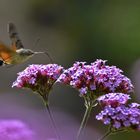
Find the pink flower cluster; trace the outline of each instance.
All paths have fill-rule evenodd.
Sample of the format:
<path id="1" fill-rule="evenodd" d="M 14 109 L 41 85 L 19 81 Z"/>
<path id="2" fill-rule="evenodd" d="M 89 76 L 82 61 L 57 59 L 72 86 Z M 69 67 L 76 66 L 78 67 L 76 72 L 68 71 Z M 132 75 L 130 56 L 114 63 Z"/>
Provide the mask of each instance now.
<path id="1" fill-rule="evenodd" d="M 21 121 L 17 120 L 0 120 L 0 140 L 35 140 L 34 134 L 32 130 L 27 127 L 29 126 L 25 126 L 27 125 Z"/>
<path id="2" fill-rule="evenodd" d="M 131 99 L 130 96 L 131 95 L 120 93 L 110 93 L 103 95 L 98 98 L 97 100 L 102 107 L 109 106 L 110 105 L 112 107 L 117 107 L 117 106 L 126 104 L 129 99 Z"/>
<path id="3" fill-rule="evenodd" d="M 127 104 L 128 99 L 132 99 L 126 94 L 120 93 L 111 93 L 104 95 L 98 98 L 98 100 L 100 104 L 103 109 L 102 110 L 96 117 L 97 120 L 101 120 L 105 125 L 110 125 L 115 129 L 125 129 L 130 128 L 136 130 L 140 130 L 140 104 L 135 103 Z"/>
<path id="4" fill-rule="evenodd" d="M 107 61 L 101 60 L 97 60 L 89 65 L 88 65 L 84 62 L 77 62 L 73 64 L 73 66 L 65 70 L 61 75 L 58 80 L 58 82 L 66 84 L 71 86 L 79 91 L 81 95 L 84 95 L 88 93 L 89 92 L 93 92 L 98 94 L 95 95 L 100 96 L 102 92 L 103 93 L 116 92 L 129 93 L 133 91 L 133 86 L 129 78 L 128 78 L 122 74 L 122 70 L 121 70 L 115 66 L 109 66 L 104 63 Z"/>
<path id="5" fill-rule="evenodd" d="M 44 87 L 46 87 L 46 91 L 51 89 L 52 86 L 59 77 L 63 71 L 63 67 L 60 66 L 56 64 L 41 65 L 37 65 L 36 63 L 36 65 L 32 64 L 33 65 L 29 65 L 29 67 L 28 67 L 23 71 L 18 73 L 18 75 L 17 80 L 13 83 L 12 87 L 25 88 L 29 88 L 33 90 L 33 91 L 37 91 L 42 92 L 44 91 L 39 91 L 44 89 Z"/>

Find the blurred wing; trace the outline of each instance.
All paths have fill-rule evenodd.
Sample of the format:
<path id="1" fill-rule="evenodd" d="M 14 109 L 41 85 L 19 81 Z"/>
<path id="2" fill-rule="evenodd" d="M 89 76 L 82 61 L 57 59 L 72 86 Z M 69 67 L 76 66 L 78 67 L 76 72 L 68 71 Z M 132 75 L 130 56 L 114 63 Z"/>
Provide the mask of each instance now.
<path id="1" fill-rule="evenodd" d="M 13 23 L 8 23 L 7 28 L 9 29 L 7 29 L 9 34 L 10 40 L 11 38 L 12 45 L 12 49 L 16 51 L 17 50 L 23 48 L 24 48 L 22 43 L 18 35 L 16 27 Z"/>
<path id="2" fill-rule="evenodd" d="M 13 55 L 13 54 L 17 53 L 15 51 L 7 47 L 7 46 L 0 42 L 0 60 L 4 61 L 5 63 L 10 64 L 11 63 L 11 59 Z"/>

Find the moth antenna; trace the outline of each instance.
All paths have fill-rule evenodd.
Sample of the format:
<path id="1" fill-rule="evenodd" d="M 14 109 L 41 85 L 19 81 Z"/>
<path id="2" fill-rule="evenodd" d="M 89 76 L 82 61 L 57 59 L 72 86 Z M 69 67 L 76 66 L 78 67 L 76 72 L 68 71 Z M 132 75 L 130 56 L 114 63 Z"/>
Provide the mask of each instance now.
<path id="1" fill-rule="evenodd" d="M 37 38 L 34 43 L 33 48 L 35 48 L 38 44 L 41 39 L 39 38 Z"/>

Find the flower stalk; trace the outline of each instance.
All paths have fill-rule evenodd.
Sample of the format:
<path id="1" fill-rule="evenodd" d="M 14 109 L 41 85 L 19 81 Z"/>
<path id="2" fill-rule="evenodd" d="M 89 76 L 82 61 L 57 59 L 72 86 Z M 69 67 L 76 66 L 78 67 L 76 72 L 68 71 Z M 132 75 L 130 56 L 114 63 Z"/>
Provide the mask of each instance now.
<path id="1" fill-rule="evenodd" d="M 121 132 L 127 131 L 127 129 L 120 129 L 116 130 L 118 129 L 113 129 L 112 124 L 109 128 L 109 130 L 98 140 L 104 140 L 109 136 L 112 134 L 116 133 Z"/>
<path id="2" fill-rule="evenodd" d="M 111 136 L 112 131 L 112 127 L 110 125 L 109 130 L 98 140 L 103 140 L 106 139 L 110 134 Z"/>
<path id="3" fill-rule="evenodd" d="M 91 113 L 94 106 L 95 106 L 95 101 L 97 100 L 88 101 L 85 97 L 85 105 L 86 109 L 81 123 L 77 134 L 77 140 L 79 140 L 79 138 L 81 134 L 85 128 L 89 119 Z"/>
<path id="4" fill-rule="evenodd" d="M 57 128 L 54 118 L 49 105 L 48 100 L 45 100 L 45 105 L 47 109 L 51 122 L 56 135 L 57 139 L 60 140 L 61 139 L 59 134 Z"/>

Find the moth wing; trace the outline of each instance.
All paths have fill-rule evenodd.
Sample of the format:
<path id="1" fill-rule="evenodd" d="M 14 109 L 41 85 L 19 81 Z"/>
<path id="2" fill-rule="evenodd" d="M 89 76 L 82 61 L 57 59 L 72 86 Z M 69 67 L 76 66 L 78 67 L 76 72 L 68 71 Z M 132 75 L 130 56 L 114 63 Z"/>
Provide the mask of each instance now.
<path id="1" fill-rule="evenodd" d="M 23 48 L 24 48 L 22 43 L 19 37 L 16 27 L 14 23 L 8 23 L 7 28 L 7 30 L 9 34 L 10 40 L 11 38 L 11 44 L 12 42 L 11 48 L 16 51 L 17 50 Z"/>
<path id="2" fill-rule="evenodd" d="M 12 56 L 16 53 L 15 51 L 8 47 L 4 44 L 0 42 L 0 60 L 4 61 L 5 63 L 10 64 Z"/>

